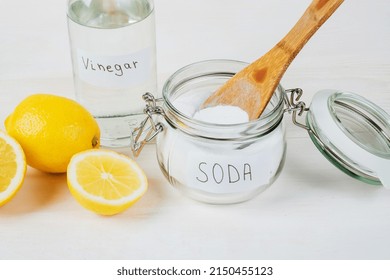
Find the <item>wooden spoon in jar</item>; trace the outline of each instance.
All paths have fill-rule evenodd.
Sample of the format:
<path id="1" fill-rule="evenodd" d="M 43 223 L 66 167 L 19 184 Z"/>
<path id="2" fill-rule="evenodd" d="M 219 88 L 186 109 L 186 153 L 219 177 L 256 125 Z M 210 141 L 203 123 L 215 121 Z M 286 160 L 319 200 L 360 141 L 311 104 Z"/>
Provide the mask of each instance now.
<path id="1" fill-rule="evenodd" d="M 237 106 L 247 112 L 250 120 L 258 119 L 270 100 L 283 75 L 290 64 L 306 43 L 319 28 L 333 13 L 344 0 L 314 0 L 296 24 L 284 38 L 266 54 L 236 74 L 214 93 L 202 104 L 201 108 L 210 107 L 220 105 L 228 105 Z"/>

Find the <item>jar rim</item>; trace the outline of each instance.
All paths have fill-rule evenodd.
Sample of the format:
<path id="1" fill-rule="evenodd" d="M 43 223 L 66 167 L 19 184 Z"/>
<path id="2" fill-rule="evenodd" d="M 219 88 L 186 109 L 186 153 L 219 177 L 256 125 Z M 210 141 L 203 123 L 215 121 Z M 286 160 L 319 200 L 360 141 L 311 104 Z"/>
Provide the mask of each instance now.
<path id="1" fill-rule="evenodd" d="M 196 79 L 211 77 L 228 77 L 232 76 L 237 72 L 249 64 L 245 62 L 236 60 L 220 59 L 216 59 L 212 60 L 206 60 L 193 63 L 185 66 L 179 69 L 171 75 L 165 83 L 162 92 L 165 107 L 169 110 L 165 113 L 167 121 L 172 125 L 175 125 L 175 119 L 186 123 L 187 126 L 195 127 L 201 130 L 215 129 L 220 130 L 228 129 L 229 130 L 242 130 L 255 125 L 258 129 L 261 127 L 267 127 L 276 120 L 279 122 L 283 116 L 284 102 L 284 88 L 279 84 L 273 96 L 273 104 L 271 109 L 260 116 L 260 118 L 243 123 L 229 124 L 216 124 L 193 119 L 176 108 L 171 99 L 174 92 L 187 83 Z M 196 68 L 199 71 L 195 73 L 190 72 Z M 182 126 L 178 128 L 183 130 Z"/>
<path id="2" fill-rule="evenodd" d="M 317 92 L 312 100 L 310 108 L 306 117 L 306 122 L 311 139 L 320 152 L 332 163 L 341 170 L 353 177 L 367 183 L 376 184 L 382 183 L 384 185 L 390 186 L 388 171 L 390 157 L 389 150 L 390 128 L 389 124 L 390 116 L 378 106 L 363 97 L 353 93 L 349 92 L 328 89 Z"/>

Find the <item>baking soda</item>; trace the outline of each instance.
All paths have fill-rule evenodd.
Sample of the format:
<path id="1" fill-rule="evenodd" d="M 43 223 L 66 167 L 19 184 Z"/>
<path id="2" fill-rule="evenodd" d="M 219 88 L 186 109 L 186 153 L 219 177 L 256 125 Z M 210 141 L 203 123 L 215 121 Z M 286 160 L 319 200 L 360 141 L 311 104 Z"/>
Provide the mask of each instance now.
<path id="1" fill-rule="evenodd" d="M 208 107 L 197 111 L 193 116 L 194 119 L 199 120 L 205 122 L 216 124 L 234 124 L 245 123 L 249 121 L 249 117 L 247 113 L 239 107 L 235 106 L 227 105 L 217 105 L 219 106 Z"/>
<path id="2" fill-rule="evenodd" d="M 246 129 L 253 126 L 253 122 L 248 123 L 249 119 L 247 113 L 238 107 L 222 105 L 199 109 L 211 92 L 199 90 L 185 92 L 171 101 L 174 107 L 189 118 L 203 122 L 201 128 L 211 132 L 210 137 L 198 136 L 196 131 L 189 133 L 185 133 L 181 130 L 186 128 L 186 124 L 180 124 L 174 129 L 168 126 L 158 137 L 159 152 L 158 153 L 159 161 L 172 184 L 194 198 L 203 201 L 214 203 L 236 202 L 246 200 L 265 189 L 273 182 L 281 168 L 285 152 L 284 128 L 282 123 L 263 135 L 259 135 L 258 130 Z M 224 139 L 216 130 L 229 134 L 231 130 L 235 136 L 231 139 Z M 242 135 L 237 132 L 242 131 Z"/>

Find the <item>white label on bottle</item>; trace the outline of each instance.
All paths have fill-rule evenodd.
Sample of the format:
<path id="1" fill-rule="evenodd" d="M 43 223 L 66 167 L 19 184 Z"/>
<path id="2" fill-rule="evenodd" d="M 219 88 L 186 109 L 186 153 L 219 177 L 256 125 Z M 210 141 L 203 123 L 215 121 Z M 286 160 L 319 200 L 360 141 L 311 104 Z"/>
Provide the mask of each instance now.
<path id="1" fill-rule="evenodd" d="M 191 154 L 187 167 L 187 175 L 189 186 L 206 192 L 223 194 L 224 193 L 233 193 L 246 192 L 268 184 L 278 168 L 279 161 L 270 159 L 263 160 L 260 155 L 252 155 L 243 157 L 237 154 L 237 157 L 232 156 L 214 155 L 211 156 L 206 154 L 197 153 Z"/>
<path id="2" fill-rule="evenodd" d="M 79 74 L 80 79 L 92 85 L 101 87 L 119 89 L 135 86 L 144 82 L 150 77 L 153 62 L 151 61 L 152 53 L 151 48 L 146 48 L 134 53 L 123 55 L 117 55 L 113 56 L 93 54 L 83 50 L 78 50 L 77 55 Z"/>

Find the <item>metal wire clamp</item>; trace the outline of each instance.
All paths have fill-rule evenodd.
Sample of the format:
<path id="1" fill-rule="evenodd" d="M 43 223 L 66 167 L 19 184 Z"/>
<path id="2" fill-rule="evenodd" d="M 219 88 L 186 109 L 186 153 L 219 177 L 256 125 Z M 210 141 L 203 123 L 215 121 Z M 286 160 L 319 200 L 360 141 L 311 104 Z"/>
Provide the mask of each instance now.
<path id="1" fill-rule="evenodd" d="M 285 90 L 284 100 L 287 106 L 287 108 L 283 111 L 288 113 L 292 113 L 292 120 L 295 125 L 304 129 L 309 130 L 309 128 L 304 124 L 300 123 L 297 121 L 297 117 L 302 115 L 305 111 L 309 111 L 309 109 L 303 101 L 299 101 L 303 94 L 303 90 L 300 88 L 296 88 L 294 89 L 289 89 Z"/>
<path id="2" fill-rule="evenodd" d="M 137 158 L 145 145 L 153 140 L 164 128 L 162 123 L 156 122 L 153 118 L 154 115 L 164 115 L 163 108 L 156 103 L 162 100 L 160 99 L 156 99 L 151 93 L 147 92 L 142 97 L 146 104 L 144 111 L 146 118 L 142 121 L 138 127 L 133 130 L 132 134 L 131 145 L 131 149 L 134 156 Z"/>

